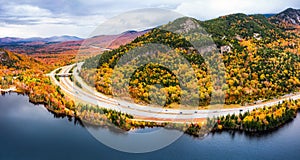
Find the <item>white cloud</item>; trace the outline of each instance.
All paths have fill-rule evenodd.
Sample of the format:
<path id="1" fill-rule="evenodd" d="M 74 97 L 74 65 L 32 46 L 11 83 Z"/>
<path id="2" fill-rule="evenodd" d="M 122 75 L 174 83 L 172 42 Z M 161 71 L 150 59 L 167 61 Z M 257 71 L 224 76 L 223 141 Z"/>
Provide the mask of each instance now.
<path id="1" fill-rule="evenodd" d="M 174 19 L 184 16 L 176 12 L 168 10 L 163 9 L 159 9 L 149 8 L 148 9 L 144 9 L 136 10 L 124 13 L 109 19 L 103 23 L 99 25 L 95 31 L 91 34 L 91 36 L 107 34 L 117 34 L 130 30 L 143 30 L 159 26 L 168 23 L 169 21 L 176 20 Z"/>
<path id="2" fill-rule="evenodd" d="M 288 7 L 296 7 L 294 8 L 300 7 L 299 4 L 295 3 L 299 0 L 272 0 L 272 2 L 267 0 L 203 0 L 199 1 L 193 0 L 187 0 L 179 5 L 175 10 L 176 11 L 183 14 L 194 17 L 204 20 L 215 18 L 219 16 L 231 14 L 236 13 L 240 13 L 253 14 L 258 13 L 262 14 L 267 13 L 277 13 L 284 10 Z"/>
<path id="3" fill-rule="evenodd" d="M 24 38 L 33 37 L 48 37 L 56 35 L 72 35 L 82 37 L 87 37 L 99 24 L 103 23 L 106 19 L 103 15 L 92 15 L 80 16 L 64 14 L 52 14 L 49 10 L 41 8 L 36 6 L 28 5 L 7 5 L 1 9 L 5 11 L 0 14 L 0 37 L 20 37 Z"/>
<path id="4" fill-rule="evenodd" d="M 98 26 L 108 33 L 121 32 L 127 29 L 144 29 L 167 22 L 172 19 L 172 16 L 152 12 L 127 16 L 124 21 L 114 19 L 104 25 L 101 24 L 112 17 L 130 10 L 146 8 L 150 7 L 155 8 L 169 9 L 176 12 L 202 20 L 214 18 L 220 16 L 239 12 L 248 14 L 259 13 L 277 13 L 289 7 L 300 8 L 299 0 L 211 0 L 146 0 L 142 1 L 138 0 L 121 0 L 117 2 L 110 0 L 79 0 L 73 1 L 59 0 L 55 1 L 51 0 L 28 0 L 20 2 L 19 0 L 0 0 L 0 37 L 7 36 L 27 37 L 38 36 L 50 36 L 64 34 L 74 35 L 82 37 L 86 37 Z"/>
<path id="5" fill-rule="evenodd" d="M 91 26 L 89 28 L 88 26 L 84 27 L 68 24 L 41 24 L 39 25 L 12 25 L 0 26 L 0 37 L 8 37 L 6 36 L 13 37 L 20 37 L 24 38 L 35 37 L 48 37 L 58 35 L 56 36 L 63 35 L 73 35 L 82 37 L 86 37 L 96 28 Z"/>
<path id="6" fill-rule="evenodd" d="M 12 5 L 3 6 L 3 10 L 4 9 L 6 14 L 8 15 L 17 16 L 47 16 L 51 16 L 52 14 L 49 10 L 37 7 L 38 6 L 26 5 L 14 5 L 16 4 Z"/>

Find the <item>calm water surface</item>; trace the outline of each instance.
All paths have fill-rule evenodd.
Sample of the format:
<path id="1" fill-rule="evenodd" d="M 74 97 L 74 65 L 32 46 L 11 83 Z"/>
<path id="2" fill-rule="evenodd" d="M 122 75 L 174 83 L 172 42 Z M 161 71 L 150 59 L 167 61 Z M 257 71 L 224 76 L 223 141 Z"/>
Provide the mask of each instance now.
<path id="1" fill-rule="evenodd" d="M 214 159 L 236 159 L 241 160 L 252 159 L 270 159 L 274 160 L 276 159 L 295 160 L 300 159 L 300 115 L 292 122 L 278 130 L 268 134 L 251 136 L 236 132 L 235 134 L 226 132 L 211 134 L 203 139 L 196 138 L 186 135 L 184 135 L 173 144 L 161 150 L 148 153 L 138 154 L 133 154 L 121 152 L 110 148 L 99 142 L 83 127 L 69 118 L 59 118 L 49 112 L 41 105 L 34 105 L 28 102 L 28 97 L 14 93 L 10 93 L 0 97 L 0 160 L 41 160 L 52 159 L 89 160 L 120 159 L 134 159 L 138 160 L 145 159 L 164 159 L 181 160 L 185 159 L 189 160 Z M 106 129 L 102 129 L 106 132 L 114 133 Z"/>

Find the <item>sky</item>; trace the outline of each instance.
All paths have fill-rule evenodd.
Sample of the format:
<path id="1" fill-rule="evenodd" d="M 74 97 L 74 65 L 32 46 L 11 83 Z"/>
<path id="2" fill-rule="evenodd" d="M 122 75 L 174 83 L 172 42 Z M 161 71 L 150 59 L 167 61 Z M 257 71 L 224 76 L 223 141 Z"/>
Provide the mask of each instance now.
<path id="1" fill-rule="evenodd" d="M 83 38 L 90 37 L 94 30 L 100 26 L 110 29 L 115 28 L 113 25 L 105 25 L 110 23 L 112 19 L 116 20 L 116 17 L 121 17 L 128 12 L 131 13 L 128 19 L 118 20 L 119 23 L 127 24 L 129 29 L 142 29 L 170 21 L 177 16 L 172 16 L 166 12 L 161 12 L 161 14 L 154 14 L 157 10 L 146 10 L 149 9 L 161 9 L 175 14 L 193 17 L 200 20 L 206 20 L 229 14 L 238 13 L 253 14 L 278 13 L 290 7 L 300 9 L 300 5 L 299 0 L 114 0 L 26 0 L 20 1 L 18 0 L 0 0 L 0 37 L 20 37 L 24 38 L 33 37 L 46 37 L 64 35 L 68 35 L 77 36 Z M 130 23 L 135 23 L 144 27 L 134 28 L 138 25 L 131 26 L 127 20 L 130 20 Z M 136 14 L 136 10 L 142 11 L 144 15 Z M 139 16 L 132 16 L 134 14 Z"/>

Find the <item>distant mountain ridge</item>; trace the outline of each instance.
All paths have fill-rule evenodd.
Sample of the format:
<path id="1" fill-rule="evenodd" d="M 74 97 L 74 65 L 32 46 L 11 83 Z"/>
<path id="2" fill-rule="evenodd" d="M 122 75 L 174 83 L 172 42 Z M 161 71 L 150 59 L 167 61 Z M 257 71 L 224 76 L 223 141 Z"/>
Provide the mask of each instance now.
<path id="1" fill-rule="evenodd" d="M 289 8 L 285 10 L 284 11 L 277 14 L 271 17 L 270 16 L 270 21 L 277 24 L 282 23 L 293 25 L 300 25 L 300 9 L 297 9 Z"/>
<path id="2" fill-rule="evenodd" d="M 66 36 L 68 35 L 60 36 L 56 36 L 45 38 L 36 37 L 28 38 L 24 38 L 10 37 L 0 38 L 0 48 L 4 48 L 17 53 L 33 54 L 40 53 L 60 53 L 71 50 L 78 50 L 79 48 L 86 49 L 92 48 L 93 49 L 101 49 L 99 50 L 113 49 L 117 48 L 121 45 L 125 45 L 133 40 L 137 37 L 144 34 L 150 30 L 136 31 L 130 30 L 124 32 L 120 34 L 112 35 L 100 35 L 84 39 L 74 36 Z"/>
<path id="3" fill-rule="evenodd" d="M 0 38 L 0 43 L 20 43 L 37 42 L 59 42 L 72 41 L 76 41 L 81 40 L 83 39 L 75 36 L 70 36 L 64 35 L 62 36 L 56 36 L 45 38 L 38 37 L 26 38 L 9 37 Z"/>

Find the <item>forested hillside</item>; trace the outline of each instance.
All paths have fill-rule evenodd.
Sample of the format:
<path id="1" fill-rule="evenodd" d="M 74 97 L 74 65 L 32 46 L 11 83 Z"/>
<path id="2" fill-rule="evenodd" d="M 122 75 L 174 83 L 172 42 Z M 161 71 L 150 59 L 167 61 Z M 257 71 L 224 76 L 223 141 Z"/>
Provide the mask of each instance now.
<path id="1" fill-rule="evenodd" d="M 47 65 L 28 56 L 11 52 L 6 50 L 0 49 L 0 77 L 1 81 L 0 86 L 1 89 L 12 88 L 16 88 L 18 92 L 28 94 L 30 101 L 36 103 L 40 103 L 45 104 L 48 109 L 52 111 L 56 112 L 60 114 L 65 114 L 72 115 L 72 111 L 68 110 L 74 108 L 74 102 L 70 99 L 64 96 L 59 87 L 52 84 L 49 77 L 46 76 L 46 72 L 47 73 L 54 69 L 56 65 Z"/>
<path id="2" fill-rule="evenodd" d="M 257 15 L 233 14 L 202 22 L 192 19 L 192 21 L 197 23 L 205 29 L 209 37 L 212 37 L 219 51 L 211 53 L 212 59 L 216 56 L 220 56 L 225 64 L 225 72 L 226 83 L 221 88 L 225 93 L 225 100 L 226 104 L 240 104 L 251 103 L 258 100 L 269 99 L 299 90 L 300 85 L 299 76 L 300 78 L 299 38 L 299 34 L 292 32 L 287 32 L 277 25 L 272 23 L 262 15 Z M 158 43 L 168 46 L 185 57 L 193 68 L 198 81 L 199 89 L 199 95 L 189 95 L 196 96 L 200 99 L 200 105 L 204 106 L 210 103 L 216 103 L 221 102 L 222 94 L 217 94 L 221 97 L 211 100 L 212 92 L 220 92 L 219 88 L 214 88 L 211 79 L 210 70 L 198 52 L 188 40 L 176 32 L 170 32 L 163 29 L 167 29 L 175 23 L 185 23 L 192 18 L 181 18 L 159 28 L 154 29 L 147 33 L 137 38 L 130 43 L 117 49 L 103 53 L 105 54 L 88 59 L 85 63 L 81 75 L 86 81 L 95 86 L 97 90 L 106 94 L 112 94 L 111 88 L 112 84 L 111 77 L 114 71 L 114 67 L 122 55 L 124 55 L 134 48 L 151 43 Z M 181 92 L 177 77 L 165 68 L 155 64 L 151 63 L 139 69 L 131 76 L 130 87 L 131 96 L 135 98 L 137 102 L 150 102 L 149 90 L 153 89 L 151 85 L 160 83 L 163 87 L 160 92 L 165 94 L 167 98 L 165 106 L 174 107 L 176 103 L 180 102 L 180 98 L 184 93 Z M 157 98 L 164 98 L 162 95 Z M 122 81 L 122 76 L 119 80 Z"/>

